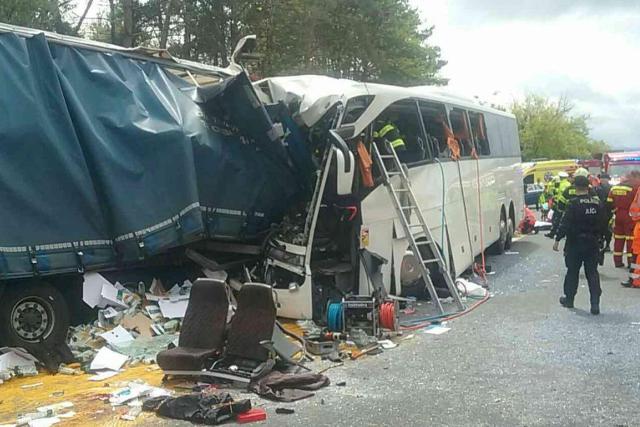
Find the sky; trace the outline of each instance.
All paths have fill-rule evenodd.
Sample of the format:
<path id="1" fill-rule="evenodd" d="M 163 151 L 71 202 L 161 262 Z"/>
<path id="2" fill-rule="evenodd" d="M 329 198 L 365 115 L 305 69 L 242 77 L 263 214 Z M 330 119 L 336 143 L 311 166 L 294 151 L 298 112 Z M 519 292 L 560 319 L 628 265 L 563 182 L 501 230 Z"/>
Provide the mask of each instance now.
<path id="1" fill-rule="evenodd" d="M 436 26 L 430 42 L 441 47 L 443 57 L 448 63 L 441 71 L 442 75 L 450 79 L 449 85 L 453 90 L 491 102 L 506 105 L 528 93 L 541 94 L 554 99 L 565 95 L 575 104 L 576 112 L 590 115 L 591 136 L 596 139 L 602 139 L 615 148 L 640 149 L 640 5 L 640 0 L 409 0 L 419 11 L 424 23 Z"/>
<path id="2" fill-rule="evenodd" d="M 554 99 L 564 95 L 574 102 L 576 113 L 590 115 L 591 136 L 596 139 L 602 139 L 615 148 L 640 149 L 640 24 L 640 0 L 409 0 L 420 13 L 423 23 L 436 26 L 430 42 L 441 47 L 443 59 L 449 62 L 440 73 L 450 79 L 449 88 L 468 96 L 476 96 L 485 101 L 506 105 L 531 93 L 544 95 Z M 91 19 L 109 4 L 106 0 L 94 0 L 94 5 L 88 14 Z M 80 14 L 87 0 L 76 0 L 76 12 Z"/>

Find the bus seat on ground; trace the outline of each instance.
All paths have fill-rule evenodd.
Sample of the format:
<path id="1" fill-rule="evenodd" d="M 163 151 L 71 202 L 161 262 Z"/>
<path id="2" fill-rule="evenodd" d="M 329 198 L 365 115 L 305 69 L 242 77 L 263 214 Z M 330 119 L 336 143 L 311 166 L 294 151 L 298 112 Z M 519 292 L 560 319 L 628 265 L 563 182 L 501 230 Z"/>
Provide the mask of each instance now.
<path id="1" fill-rule="evenodd" d="M 157 356 L 157 363 L 165 371 L 197 371 L 204 368 L 207 361 L 213 359 L 222 352 L 224 344 L 224 337 L 229 301 L 225 282 L 217 279 L 200 278 L 195 281 L 192 287 L 186 312 L 182 324 L 178 347 L 162 351 Z"/>

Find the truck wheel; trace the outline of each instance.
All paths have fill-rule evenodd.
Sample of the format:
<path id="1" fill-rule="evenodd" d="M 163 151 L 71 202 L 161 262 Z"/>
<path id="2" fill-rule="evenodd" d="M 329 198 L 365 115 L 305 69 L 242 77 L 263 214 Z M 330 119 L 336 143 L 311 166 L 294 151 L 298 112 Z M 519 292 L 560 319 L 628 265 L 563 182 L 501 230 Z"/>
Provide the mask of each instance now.
<path id="1" fill-rule="evenodd" d="M 49 344 L 53 345 L 65 341 L 69 323 L 69 309 L 62 295 L 56 288 L 45 282 L 33 282 L 7 285 L 0 301 L 0 339 L 5 345 L 36 349 L 44 344 Z"/>

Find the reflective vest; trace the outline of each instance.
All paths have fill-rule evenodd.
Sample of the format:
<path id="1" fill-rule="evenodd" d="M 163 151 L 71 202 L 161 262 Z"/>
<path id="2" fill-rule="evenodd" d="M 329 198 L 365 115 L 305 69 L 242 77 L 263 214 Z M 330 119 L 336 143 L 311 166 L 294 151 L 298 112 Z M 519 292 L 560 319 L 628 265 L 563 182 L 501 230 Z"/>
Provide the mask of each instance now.
<path id="1" fill-rule="evenodd" d="M 554 195 L 554 205 L 555 205 L 554 209 L 558 211 L 564 211 L 564 209 L 568 203 L 570 196 L 567 192 L 572 186 L 571 182 L 567 179 L 563 179 L 565 180 L 560 181 L 559 185 L 556 187 Z"/>
<path id="2" fill-rule="evenodd" d="M 617 216 L 621 217 L 625 217 L 629 211 L 629 208 L 633 201 L 636 195 L 637 189 L 623 182 L 623 183 L 614 186 L 610 189 L 607 201 L 612 211 L 616 212 Z"/>
<path id="3" fill-rule="evenodd" d="M 374 138 L 386 139 L 389 143 L 394 149 L 401 149 L 405 148 L 405 144 L 397 128 L 392 124 L 387 124 L 378 131 L 373 134 Z"/>
<path id="4" fill-rule="evenodd" d="M 629 207 L 629 215 L 634 222 L 636 222 L 640 221 L 640 191 L 636 191 L 635 197 L 631 203 Z M 636 227 L 638 226 L 637 224 Z"/>

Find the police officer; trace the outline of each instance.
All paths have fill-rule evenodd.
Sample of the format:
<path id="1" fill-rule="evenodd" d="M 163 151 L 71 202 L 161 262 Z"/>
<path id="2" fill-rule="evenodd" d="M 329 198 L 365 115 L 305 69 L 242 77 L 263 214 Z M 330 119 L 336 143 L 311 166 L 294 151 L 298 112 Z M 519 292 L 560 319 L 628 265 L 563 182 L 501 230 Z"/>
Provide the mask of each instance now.
<path id="1" fill-rule="evenodd" d="M 574 181 L 575 195 L 567 205 L 556 235 L 553 250 L 558 251 L 560 241 L 566 236 L 566 243 L 564 248 L 567 271 L 564 281 L 564 295 L 560 299 L 560 304 L 567 308 L 573 308 L 579 281 L 579 271 L 583 265 L 590 292 L 591 312 L 594 316 L 600 313 L 599 305 L 601 292 L 599 274 L 597 269 L 600 249 L 606 230 L 606 215 L 598 197 L 589 193 L 589 179 L 584 176 L 577 176 Z"/>

